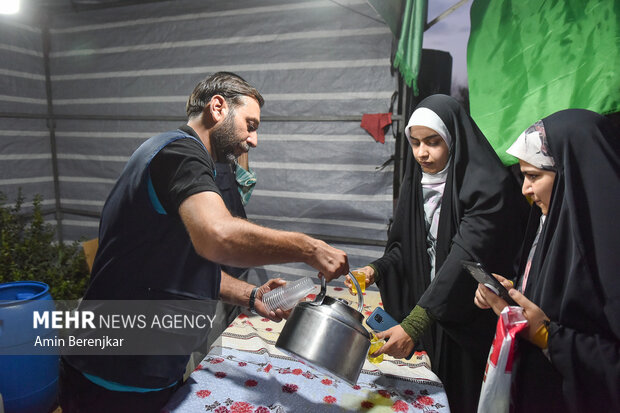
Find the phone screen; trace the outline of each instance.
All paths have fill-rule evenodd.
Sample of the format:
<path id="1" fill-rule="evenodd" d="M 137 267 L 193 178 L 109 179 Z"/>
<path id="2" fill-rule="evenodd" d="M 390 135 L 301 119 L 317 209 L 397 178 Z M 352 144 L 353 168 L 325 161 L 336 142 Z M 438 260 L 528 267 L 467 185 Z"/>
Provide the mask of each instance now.
<path id="1" fill-rule="evenodd" d="M 518 306 L 518 304 L 512 299 L 503 285 L 494 277 L 478 262 L 462 261 L 463 266 L 478 282 L 483 284 L 497 295 L 503 298 L 510 306 Z"/>

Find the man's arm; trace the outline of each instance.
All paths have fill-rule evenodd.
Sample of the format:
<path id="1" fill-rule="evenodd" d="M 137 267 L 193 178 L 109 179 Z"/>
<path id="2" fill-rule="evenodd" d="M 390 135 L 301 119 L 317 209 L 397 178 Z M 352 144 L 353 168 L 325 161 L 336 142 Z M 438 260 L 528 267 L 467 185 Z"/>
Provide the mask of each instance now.
<path id="1" fill-rule="evenodd" d="M 205 191 L 193 195 L 184 200 L 179 209 L 179 213 L 188 231 L 195 249 L 198 254 L 212 261 L 228 265 L 246 267 L 291 262 L 303 262 L 313 267 L 325 276 L 327 282 L 349 272 L 349 267 L 346 253 L 330 246 L 324 242 L 298 232 L 280 231 L 260 226 L 245 220 L 233 217 L 226 207 L 222 199 L 216 192 Z"/>
<path id="2" fill-rule="evenodd" d="M 222 270 L 221 274 L 220 291 L 220 299 L 227 303 L 248 308 L 250 293 L 255 286 L 246 282 L 233 277 Z"/>

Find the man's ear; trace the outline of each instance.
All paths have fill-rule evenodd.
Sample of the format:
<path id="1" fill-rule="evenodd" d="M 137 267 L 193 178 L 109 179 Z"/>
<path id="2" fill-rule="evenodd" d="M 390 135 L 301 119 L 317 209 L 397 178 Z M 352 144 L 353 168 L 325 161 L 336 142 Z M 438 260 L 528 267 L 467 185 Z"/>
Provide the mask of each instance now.
<path id="1" fill-rule="evenodd" d="M 228 104 L 222 95 L 214 95 L 211 99 L 209 103 L 205 106 L 205 110 L 208 110 L 211 118 L 216 122 L 218 122 L 226 118 L 229 110 Z"/>

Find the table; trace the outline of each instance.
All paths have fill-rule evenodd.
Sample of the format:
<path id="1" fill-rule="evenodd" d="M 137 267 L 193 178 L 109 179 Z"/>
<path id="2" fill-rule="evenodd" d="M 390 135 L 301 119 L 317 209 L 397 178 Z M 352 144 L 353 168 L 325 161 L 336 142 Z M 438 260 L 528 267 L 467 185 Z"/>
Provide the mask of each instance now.
<path id="1" fill-rule="evenodd" d="M 220 413 L 344 412 L 348 411 L 379 412 L 449 412 L 447 398 L 440 380 L 431 370 L 428 356 L 424 352 L 417 353 L 409 360 L 397 360 L 385 355 L 383 362 L 376 365 L 366 361 L 356 385 L 352 386 L 341 380 L 325 375 L 286 355 L 275 348 L 275 343 L 285 322 L 276 323 L 257 315 L 246 313 L 241 314 L 230 324 L 186 382 L 174 395 L 163 411 L 169 413 L 209 412 Z M 381 305 L 378 290 L 365 292 L 364 312 L 367 317 L 377 305 Z M 343 288 L 327 286 L 329 296 L 356 300 Z"/>

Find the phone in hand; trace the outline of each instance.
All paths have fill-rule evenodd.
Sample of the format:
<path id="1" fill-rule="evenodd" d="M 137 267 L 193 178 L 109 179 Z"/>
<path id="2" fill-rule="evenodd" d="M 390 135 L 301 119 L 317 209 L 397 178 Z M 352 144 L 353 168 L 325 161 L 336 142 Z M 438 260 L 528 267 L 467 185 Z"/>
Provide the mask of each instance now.
<path id="1" fill-rule="evenodd" d="M 366 320 L 366 324 L 375 332 L 379 332 L 387 330 L 395 326 L 400 324 L 392 317 L 381 307 L 377 307 Z M 417 349 L 414 347 L 413 351 L 404 359 L 411 359 Z M 389 339 L 387 338 L 384 340 L 389 341 Z"/>
<path id="2" fill-rule="evenodd" d="M 399 324 L 396 320 L 391 317 L 383 308 L 377 307 L 368 317 L 366 320 L 366 324 L 372 329 L 376 332 L 384 331 Z"/>
<path id="3" fill-rule="evenodd" d="M 504 286 L 483 267 L 481 263 L 463 260 L 461 262 L 463 267 L 472 275 L 474 279 L 488 288 L 507 302 L 508 305 L 513 306 L 519 306 L 510 296 Z"/>

